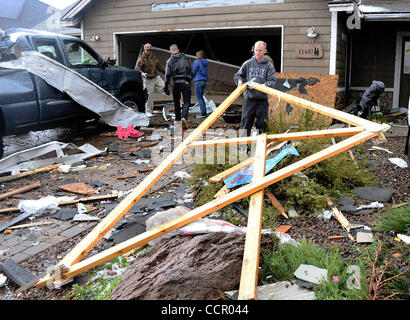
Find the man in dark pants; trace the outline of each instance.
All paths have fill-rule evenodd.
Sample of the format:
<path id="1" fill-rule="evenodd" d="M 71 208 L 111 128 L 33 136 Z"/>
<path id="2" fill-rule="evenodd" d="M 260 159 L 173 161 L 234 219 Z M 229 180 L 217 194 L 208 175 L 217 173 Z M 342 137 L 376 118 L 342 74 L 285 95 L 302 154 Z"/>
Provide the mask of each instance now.
<path id="1" fill-rule="evenodd" d="M 181 121 L 183 130 L 188 128 L 187 122 L 191 98 L 191 82 L 193 78 L 193 73 L 191 65 L 188 58 L 181 52 L 176 44 L 171 44 L 170 49 L 171 57 L 167 60 L 165 70 L 165 85 L 164 92 L 169 95 L 169 90 L 168 86 L 172 77 L 173 81 L 173 96 L 175 112 L 176 121 Z M 181 93 L 183 97 L 183 101 L 182 114 L 181 112 L 180 101 Z"/>
<path id="2" fill-rule="evenodd" d="M 273 64 L 265 57 L 266 47 L 266 43 L 262 41 L 257 41 L 254 46 L 254 56 L 250 59 L 243 63 L 241 67 L 234 77 L 234 81 L 239 87 L 243 83 L 252 80 L 257 83 L 263 84 L 269 87 L 273 88 L 276 81 L 276 74 Z M 244 99 L 242 107 L 242 115 L 240 129 L 246 129 L 247 136 L 250 136 L 252 127 L 254 123 L 257 129 L 263 132 L 266 128 L 265 118 L 267 120 L 269 103 L 267 94 L 252 88 L 247 88 L 244 92 Z"/>

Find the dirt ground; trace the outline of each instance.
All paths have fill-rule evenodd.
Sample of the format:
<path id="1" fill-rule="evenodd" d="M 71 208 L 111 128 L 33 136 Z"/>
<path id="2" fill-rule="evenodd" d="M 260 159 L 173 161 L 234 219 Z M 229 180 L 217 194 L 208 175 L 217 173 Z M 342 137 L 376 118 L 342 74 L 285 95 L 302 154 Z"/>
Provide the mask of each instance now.
<path id="1" fill-rule="evenodd" d="M 87 142 L 100 149 L 108 148 L 107 154 L 86 161 L 87 167 L 92 169 L 63 174 L 57 171 L 44 173 L 1 184 L 1 192 L 27 185 L 37 180 L 42 181 L 42 187 L 1 201 L 0 208 L 15 207 L 20 199 L 37 199 L 48 195 L 65 194 L 55 187 L 68 181 L 78 181 L 93 185 L 97 188 L 100 194 L 114 190 L 128 191 L 138 185 L 153 167 L 148 164 L 138 164 L 131 162 L 132 156 L 131 151 L 153 143 L 149 140 L 141 141 L 135 139 L 119 140 L 115 134 L 115 129 L 101 126 L 97 127 L 54 130 L 38 133 L 31 133 L 27 136 L 5 138 L 5 156 L 20 150 L 54 140 L 65 142 L 71 142 L 79 146 Z M 289 219 L 278 219 L 275 224 L 275 228 L 284 224 L 293 226 L 288 233 L 294 240 L 299 240 L 303 237 L 310 239 L 317 244 L 328 248 L 333 245 L 339 246 L 342 257 L 354 257 L 357 253 L 355 246 L 366 246 L 366 244 L 353 244 L 348 238 L 329 240 L 327 236 L 343 234 L 343 230 L 340 224 L 335 220 L 326 221 L 312 217 Z M 373 160 L 377 161 L 377 165 L 370 169 L 379 180 L 378 187 L 394 189 L 393 202 L 385 206 L 406 202 L 410 193 L 410 176 L 408 170 L 399 168 L 391 163 L 388 159 L 391 155 L 385 151 L 377 150 L 369 153 Z M 85 231 L 71 239 L 65 241 L 38 254 L 28 261 L 19 263 L 37 276 L 44 272 L 47 266 L 57 264 L 89 231 Z M 60 299 L 70 290 L 71 284 L 60 289 L 54 290 L 33 288 L 18 296 L 13 295 L 17 287 L 10 283 L 6 289 L 0 289 L 0 299 L 43 300 Z M 387 149 L 394 153 L 394 157 L 399 157 L 409 162 L 403 152 L 405 143 L 405 136 L 390 136 L 388 140 L 379 146 Z M 371 226 L 378 214 L 374 213 L 369 215 L 355 216 L 346 214 L 346 218 L 351 222 L 361 222 Z M 157 188 L 156 192 L 164 192 L 170 189 L 176 189 L 183 183 L 178 178 L 170 183 L 166 181 Z M 168 127 L 168 123 L 163 119 L 161 114 L 155 114 L 150 128 Z M 228 125 L 220 118 L 211 128 L 239 128 L 238 124 Z M 2 214 L 0 218 L 0 224 L 10 221 L 17 214 Z M 106 248 L 105 243 L 101 242 L 94 247 L 90 254 L 94 254 Z M 179 165 L 165 176 L 171 177 L 173 172 L 181 168 L 189 173 L 190 167 Z M 197 119 L 193 116 L 189 122 L 191 127 L 195 127 L 204 119 Z M 117 179 L 121 177 L 135 172 L 135 176 L 127 179 Z M 365 142 L 366 147 L 371 148 L 371 142 Z M 359 204 L 366 204 L 371 202 L 362 200 Z M 151 131 L 145 131 L 145 137 L 149 136 Z M 81 275 L 74 282 L 81 282 Z M 99 212 L 104 212 L 104 207 Z"/>

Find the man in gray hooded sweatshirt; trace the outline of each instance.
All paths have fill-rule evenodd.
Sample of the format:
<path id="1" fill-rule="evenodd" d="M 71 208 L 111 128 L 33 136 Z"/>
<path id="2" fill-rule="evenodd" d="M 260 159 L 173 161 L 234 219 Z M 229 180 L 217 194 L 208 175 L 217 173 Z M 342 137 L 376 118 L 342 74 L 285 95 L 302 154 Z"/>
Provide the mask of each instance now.
<path id="1" fill-rule="evenodd" d="M 235 84 L 239 86 L 243 83 L 252 80 L 257 83 L 263 84 L 269 87 L 273 88 L 276 81 L 276 73 L 273 65 L 264 55 L 266 51 L 266 43 L 262 41 L 257 41 L 254 46 L 254 56 L 250 59 L 243 63 L 241 67 L 234 77 Z M 242 107 L 242 116 L 240 125 L 240 129 L 246 129 L 247 136 L 250 136 L 252 127 L 254 123 L 257 129 L 263 132 L 266 128 L 265 118 L 267 120 L 269 103 L 267 94 L 252 88 L 247 88 L 244 92 L 244 99 Z"/>

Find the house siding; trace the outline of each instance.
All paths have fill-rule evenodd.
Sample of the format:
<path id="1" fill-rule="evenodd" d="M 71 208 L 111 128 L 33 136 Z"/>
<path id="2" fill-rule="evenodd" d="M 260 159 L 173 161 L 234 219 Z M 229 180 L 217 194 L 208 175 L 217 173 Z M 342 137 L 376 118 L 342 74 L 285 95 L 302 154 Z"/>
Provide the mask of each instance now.
<path id="1" fill-rule="evenodd" d="M 102 38 L 97 42 L 90 43 L 103 57 L 113 57 L 114 49 L 113 33 L 129 32 L 158 31 L 189 29 L 207 29 L 274 26 L 283 26 L 283 73 L 310 73 L 329 74 L 330 38 L 330 24 L 331 20 L 327 0 L 284 0 L 284 3 L 261 4 L 185 9 L 156 11 L 151 11 L 151 3 L 167 3 L 173 1 L 167 0 L 158 1 L 136 0 L 98 0 L 86 10 L 83 21 L 84 38 L 87 42 L 96 33 Z M 309 43 L 305 30 L 313 25 L 320 35 L 314 42 L 323 46 L 324 52 L 322 59 L 297 59 L 295 53 L 296 45 Z"/>

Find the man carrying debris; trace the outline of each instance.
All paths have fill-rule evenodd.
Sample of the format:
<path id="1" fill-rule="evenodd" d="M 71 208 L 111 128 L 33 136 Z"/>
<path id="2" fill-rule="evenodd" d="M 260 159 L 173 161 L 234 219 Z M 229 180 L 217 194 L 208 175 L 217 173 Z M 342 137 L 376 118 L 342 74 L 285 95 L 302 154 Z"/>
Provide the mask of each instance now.
<path id="1" fill-rule="evenodd" d="M 148 92 L 148 98 L 145 107 L 146 117 L 152 117 L 153 107 L 153 99 L 152 95 L 156 87 L 162 94 L 164 91 L 164 82 L 159 75 L 159 73 L 165 73 L 165 71 L 162 67 L 157 58 L 152 52 L 152 46 L 149 42 L 144 45 L 144 50 L 142 54 L 139 58 L 137 62 L 136 69 L 141 72 L 142 72 L 144 76 L 143 83 Z"/>
<path id="2" fill-rule="evenodd" d="M 175 44 L 171 44 L 170 49 L 171 57 L 167 60 L 165 70 L 165 85 L 164 92 L 169 95 L 169 91 L 168 86 L 170 82 L 171 78 L 173 78 L 173 96 L 175 112 L 176 121 L 181 121 L 183 130 L 188 128 L 187 122 L 191 98 L 191 82 L 193 78 L 193 71 L 189 60 L 184 53 L 180 52 L 178 46 Z M 180 101 L 181 95 L 182 93 L 183 101 L 182 114 L 181 112 Z"/>
<path id="3" fill-rule="evenodd" d="M 254 46 L 254 56 L 250 59 L 243 63 L 241 67 L 234 77 L 235 84 L 239 86 L 248 81 L 253 81 L 264 85 L 273 88 L 276 81 L 276 74 L 274 66 L 269 61 L 264 54 L 267 51 L 265 42 L 261 41 L 257 41 Z M 240 125 L 240 129 L 247 129 L 247 136 L 250 136 L 252 127 L 256 119 L 255 125 L 258 130 L 264 131 L 267 125 L 265 121 L 268 115 L 268 106 L 269 106 L 267 94 L 257 90 L 248 87 L 244 92 L 244 99 L 242 107 L 242 116 Z"/>

